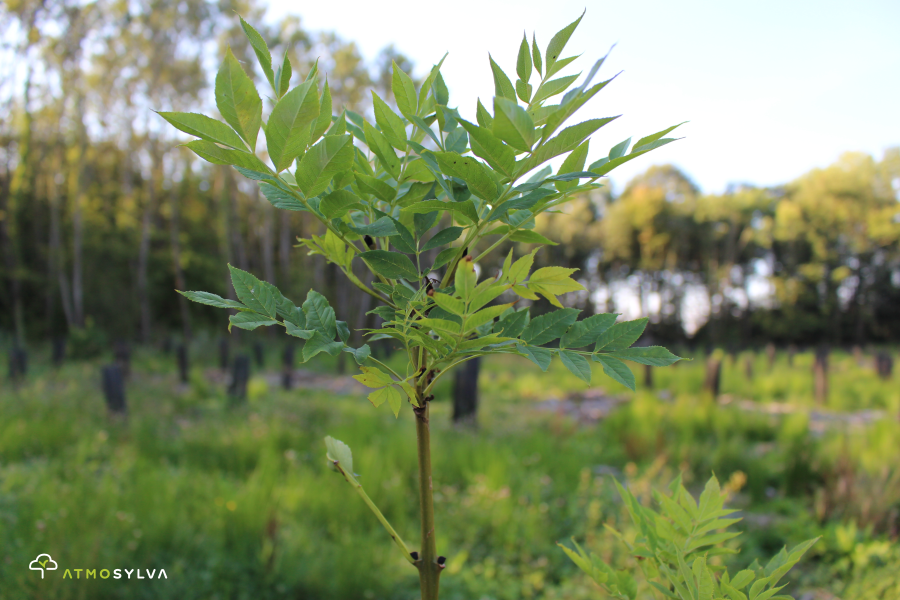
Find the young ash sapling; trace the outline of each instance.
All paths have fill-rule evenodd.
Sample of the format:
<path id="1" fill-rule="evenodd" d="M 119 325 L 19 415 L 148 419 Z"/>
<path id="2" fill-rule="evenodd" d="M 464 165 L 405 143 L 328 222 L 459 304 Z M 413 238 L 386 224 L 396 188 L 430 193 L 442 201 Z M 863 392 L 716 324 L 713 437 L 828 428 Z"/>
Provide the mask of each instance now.
<path id="1" fill-rule="evenodd" d="M 375 407 L 387 403 L 396 416 L 407 402 L 415 416 L 419 474 L 422 543 L 412 552 L 366 494 L 353 473 L 351 449 L 339 441 L 326 437 L 328 459 L 364 499 L 419 574 L 423 599 L 436 600 L 443 561 L 435 546 L 429 418 L 429 404 L 435 384 L 453 367 L 479 356 L 507 354 L 523 355 L 545 371 L 556 357 L 578 378 L 591 382 L 591 362 L 600 363 L 606 375 L 634 390 L 634 378 L 624 360 L 663 367 L 680 359 L 661 347 L 632 347 L 644 330 L 647 319 L 616 323 L 616 314 L 599 314 L 578 321 L 579 310 L 564 307 L 557 296 L 585 288 L 570 276 L 577 270 L 553 266 L 531 270 L 538 247 L 554 243 L 534 231 L 536 216 L 559 209 L 574 198 L 600 186 L 598 180 L 618 166 L 670 142 L 671 127 L 631 143 L 630 138 L 612 147 L 607 156 L 585 167 L 590 136 L 617 117 L 593 119 L 564 127 L 577 110 L 613 79 L 591 85 L 604 59 L 598 60 L 577 86 L 578 74 L 553 78 L 576 58 L 561 55 L 580 18 L 555 34 L 542 54 L 535 40 L 522 39 L 518 53 L 515 85 L 493 59 L 489 60 L 496 89 L 490 111 L 478 100 L 474 123 L 449 106 L 449 94 L 437 63 L 419 87 L 394 62 L 391 88 L 399 114 L 372 91 L 374 122 L 346 109 L 335 117 L 327 79 L 314 67 L 302 83 L 291 88 L 292 66 L 286 57 L 276 65 L 264 40 L 250 24 L 240 21 L 274 94 L 267 103 L 268 120 L 262 118 L 264 103 L 250 78 L 229 49 L 215 80 L 216 105 L 225 123 L 200 114 L 159 113 L 175 127 L 198 138 L 184 145 L 212 164 L 232 165 L 245 177 L 257 181 L 264 196 L 278 209 L 308 212 L 322 223 L 323 234 L 298 239 L 308 250 L 334 264 L 357 288 L 381 302 L 374 310 L 385 322 L 379 329 L 366 331 L 369 340 L 390 339 L 405 350 L 409 364 L 399 372 L 373 357 L 367 344 L 353 348 L 347 323 L 338 319 L 325 297 L 312 290 L 299 308 L 272 285 L 229 265 L 238 301 L 203 292 L 180 292 L 193 301 L 236 311 L 228 325 L 246 329 L 276 325 L 304 341 L 301 356 L 304 362 L 323 352 L 333 356 L 345 351 L 353 356 L 362 372 L 355 378 L 374 390 L 367 396 Z M 532 243 L 537 249 L 519 258 L 510 251 L 499 273 L 478 277 L 475 264 L 506 241 Z M 536 301 L 541 295 L 557 309 L 531 319 L 528 307 L 517 306 L 517 297 Z M 353 261 L 362 261 L 374 275 L 370 286 L 354 274 Z M 568 154 L 554 175 L 548 160 Z M 256 151 L 261 129 L 266 151 Z"/>

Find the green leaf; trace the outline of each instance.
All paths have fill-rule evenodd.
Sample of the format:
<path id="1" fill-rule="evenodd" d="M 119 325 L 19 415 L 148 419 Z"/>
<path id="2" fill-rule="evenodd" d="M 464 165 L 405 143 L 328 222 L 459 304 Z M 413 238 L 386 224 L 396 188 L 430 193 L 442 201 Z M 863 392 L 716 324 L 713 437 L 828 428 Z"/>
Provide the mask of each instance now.
<path id="1" fill-rule="evenodd" d="M 270 288 L 264 285 L 261 281 L 251 274 L 228 264 L 231 275 L 232 284 L 240 301 L 249 309 L 273 319 L 276 318 L 276 300 Z"/>
<path id="2" fill-rule="evenodd" d="M 477 123 L 482 127 L 488 129 L 492 129 L 493 125 L 493 118 L 487 110 L 478 99 L 477 103 L 476 116 Z"/>
<path id="3" fill-rule="evenodd" d="M 442 230 L 434 235 L 434 236 L 420 248 L 422 252 L 448 244 L 458 239 L 463 231 L 463 227 L 452 226 Z"/>
<path id="4" fill-rule="evenodd" d="M 623 360 L 630 360 L 641 364 L 659 367 L 668 366 L 681 359 L 662 347 L 658 346 L 650 346 L 648 347 L 638 347 L 626 348 L 612 353 L 612 355 Z"/>
<path id="5" fill-rule="evenodd" d="M 204 140 L 195 140 L 182 144 L 191 150 L 201 158 L 213 164 L 224 165 L 231 165 L 255 171 L 264 173 L 270 169 L 254 154 L 238 150 L 223 148 L 214 143 Z"/>
<path id="6" fill-rule="evenodd" d="M 494 332 L 501 334 L 505 337 L 519 337 L 529 322 L 529 310 L 526 308 L 511 313 L 500 319 L 494 327 Z"/>
<path id="7" fill-rule="evenodd" d="M 398 220 L 391 218 L 392 221 L 397 232 L 391 241 L 395 248 L 405 253 L 414 254 L 416 253 L 416 241 L 409 229 Z"/>
<path id="8" fill-rule="evenodd" d="M 398 389 L 394 386 L 390 386 L 375 391 L 369 394 L 368 398 L 376 408 L 378 407 L 386 401 L 388 401 L 391 408 L 395 415 L 395 417 L 399 415 L 399 411 L 401 407 L 403 397 Z"/>
<path id="9" fill-rule="evenodd" d="M 378 219 L 370 224 L 361 226 L 349 226 L 349 229 L 360 235 L 369 235 L 375 237 L 387 237 L 399 235 L 399 230 L 395 227 L 395 221 L 391 218 L 386 216 Z"/>
<path id="10" fill-rule="evenodd" d="M 253 330 L 261 326 L 277 325 L 277 321 L 271 319 L 262 315 L 250 312 L 240 312 L 236 314 L 228 317 L 231 324 L 242 329 Z"/>
<path id="11" fill-rule="evenodd" d="M 635 320 L 623 322 L 613 325 L 602 334 L 597 340 L 595 348 L 595 352 L 615 352 L 629 347 L 640 338 L 648 321 L 647 317 Z"/>
<path id="12" fill-rule="evenodd" d="M 436 65 L 434 65 L 423 83 L 419 93 L 418 100 L 418 105 L 424 105 L 429 92 L 432 91 L 432 86 L 443 88 L 441 92 L 446 88 L 440 75 L 440 69 L 448 54 L 447 52 Z M 438 96 L 442 93 L 435 93 L 435 99 L 436 103 L 446 105 L 448 99 L 442 99 L 445 101 L 440 102 Z"/>
<path id="13" fill-rule="evenodd" d="M 528 281 L 528 287 L 536 292 L 557 295 L 573 291 L 583 291 L 584 287 L 569 276 L 579 269 L 558 267 L 543 267 L 532 274 Z"/>
<path id="14" fill-rule="evenodd" d="M 564 308 L 533 318 L 523 332 L 521 337 L 527 343 L 534 346 L 540 346 L 556 339 L 563 335 L 566 331 L 576 320 L 581 311 L 573 308 Z"/>
<path id="15" fill-rule="evenodd" d="M 533 62 L 535 68 L 539 75 L 542 73 L 542 58 L 540 50 L 536 42 L 536 38 L 533 33 L 533 37 L 531 49 Z"/>
<path id="16" fill-rule="evenodd" d="M 573 348 L 581 348 L 592 344 L 600 335 L 614 324 L 617 317 L 617 314 L 598 314 L 573 324 L 562 338 L 560 342 L 560 347 Z"/>
<path id="17" fill-rule="evenodd" d="M 381 250 L 371 250 L 360 254 L 360 256 L 373 271 L 389 279 L 397 279 L 404 278 L 411 281 L 416 281 L 418 278 L 418 272 L 415 266 L 406 254 Z"/>
<path id="18" fill-rule="evenodd" d="M 315 142 L 332 126 L 332 100 L 330 90 L 327 79 L 326 79 L 320 100 L 319 112 L 315 123 L 313 127 L 310 142 Z"/>
<path id="19" fill-rule="evenodd" d="M 435 261 L 430 270 L 435 270 L 439 269 L 449 263 L 455 256 L 459 249 L 451 247 L 443 250 L 439 253 L 435 259 Z"/>
<path id="20" fill-rule="evenodd" d="M 273 74 L 271 55 L 266 43 L 260 34 L 239 15 L 241 25 L 255 53 L 267 79 L 274 89 L 275 85 L 274 72 Z"/>
<path id="21" fill-rule="evenodd" d="M 410 77 L 399 67 L 395 61 L 392 61 L 393 72 L 392 79 L 392 90 L 399 109 L 402 114 L 409 119 L 417 114 L 417 96 L 414 83 Z"/>
<path id="22" fill-rule="evenodd" d="M 259 184 L 260 190 L 268 201 L 276 208 L 285 210 L 296 211 L 307 211 L 306 207 L 298 200 L 279 187 L 269 183 L 263 182 Z"/>
<path id="23" fill-rule="evenodd" d="M 309 141 L 312 123 L 317 119 L 320 108 L 315 79 L 301 84 L 283 96 L 274 107 L 268 121 L 265 131 L 269 155 L 278 171 L 284 170 L 299 156 L 304 152 Z"/>
<path id="24" fill-rule="evenodd" d="M 303 351 L 303 356 L 304 362 L 308 361 L 319 353 L 324 352 L 332 356 L 337 356 L 341 351 L 344 346 L 342 342 L 338 342 L 328 339 L 322 332 L 317 330 L 309 340 L 304 344 Z"/>
<path id="25" fill-rule="evenodd" d="M 464 301 L 468 301 L 474 292 L 477 280 L 477 275 L 474 268 L 474 264 L 470 261 L 466 260 L 461 260 L 457 266 L 454 279 L 455 293 L 461 297 Z"/>
<path id="26" fill-rule="evenodd" d="M 217 108 L 225 120 L 248 145 L 251 150 L 255 149 L 258 132 L 262 122 L 262 102 L 251 79 L 244 71 L 228 47 L 225 59 L 217 74 L 215 84 L 215 91 Z"/>
<path id="27" fill-rule="evenodd" d="M 515 168 L 515 153 L 487 128 L 478 126 L 460 118 L 459 122 L 462 127 L 469 135 L 472 152 L 486 161 L 491 167 L 509 177 L 513 176 Z"/>
<path id="28" fill-rule="evenodd" d="M 225 145 L 238 150 L 247 151 L 247 146 L 235 132 L 227 125 L 204 115 L 193 113 L 167 112 L 158 112 L 158 114 L 179 130 L 207 141 Z"/>
<path id="29" fill-rule="evenodd" d="M 485 308 L 469 316 L 465 321 L 464 331 L 471 331 L 486 324 L 491 322 L 502 314 L 506 310 L 511 307 L 511 304 L 505 304 L 503 305 L 496 305 Z M 470 311 L 475 309 L 470 306 Z M 473 299 L 473 304 L 475 303 Z"/>
<path id="30" fill-rule="evenodd" d="M 306 318 L 306 328 L 315 330 L 322 333 L 329 341 L 334 339 L 336 332 L 336 321 L 335 312 L 324 296 L 313 290 L 309 290 L 306 301 L 301 305 Z"/>
<path id="31" fill-rule="evenodd" d="M 373 105 L 376 122 L 381 131 L 393 147 L 402 152 L 406 152 L 407 146 L 406 141 L 407 139 L 405 126 L 401 118 L 393 112 L 387 104 L 372 89 Z"/>
<path id="32" fill-rule="evenodd" d="M 546 99 L 563 92 L 578 78 L 580 74 L 566 76 L 546 82 L 540 86 L 531 101 L 532 104 L 536 104 Z"/>
<path id="33" fill-rule="evenodd" d="M 352 354 L 354 358 L 358 365 L 363 365 L 366 361 L 371 355 L 371 349 L 368 344 L 365 344 L 359 348 L 355 349 L 354 348 L 345 346 L 342 351 Z"/>
<path id="34" fill-rule="evenodd" d="M 472 223 L 478 223 L 478 216 L 473 203 L 469 200 L 462 202 L 447 202 L 439 200 L 427 200 L 412 204 L 402 209 L 402 212 L 417 214 L 428 213 L 435 211 L 451 211 L 456 213 Z"/>
<path id="35" fill-rule="evenodd" d="M 569 371 L 587 383 L 591 383 L 591 371 L 590 362 L 581 355 L 569 350 L 561 350 L 559 354 L 560 359 Z"/>
<path id="36" fill-rule="evenodd" d="M 364 132 L 369 149 L 376 155 L 385 171 L 395 180 L 399 180 L 401 167 L 400 161 L 387 138 L 366 121 L 364 124 Z"/>
<path id="37" fill-rule="evenodd" d="M 530 253 L 521 257 L 509 267 L 508 274 L 504 272 L 504 276 L 508 276 L 508 281 L 513 284 L 517 284 L 525 279 L 532 268 L 535 256 L 538 250 L 536 249 Z"/>
<path id="38" fill-rule="evenodd" d="M 517 79 L 515 86 L 517 97 L 524 102 L 528 102 L 531 98 L 532 92 L 532 88 L 531 84 L 526 83 L 520 79 Z"/>
<path id="39" fill-rule="evenodd" d="M 586 91 L 582 93 L 569 92 L 564 98 L 564 102 L 558 107 L 543 107 L 543 109 L 551 109 L 549 113 L 545 116 L 546 122 L 545 126 L 542 131 L 542 139 L 547 139 L 571 116 L 582 106 L 616 77 L 613 77 L 592 87 Z M 535 117 L 535 123 L 540 124 L 539 119 Z M 575 93 L 573 97 L 569 98 L 569 95 Z"/>
<path id="40" fill-rule="evenodd" d="M 755 573 L 751 570 L 742 570 L 731 580 L 730 585 L 739 590 L 745 587 L 756 577 Z"/>
<path id="41" fill-rule="evenodd" d="M 578 19 L 565 27 L 555 34 L 549 43 L 545 52 L 547 68 L 548 72 L 552 68 L 553 64 L 560 58 L 560 55 L 573 32 L 580 22 L 584 15 L 584 12 Z"/>
<path id="42" fill-rule="evenodd" d="M 433 152 L 434 155 L 444 174 L 463 179 L 472 193 L 488 202 L 494 201 L 499 193 L 498 186 L 487 167 L 473 158 L 468 156 L 464 157 L 454 152 Z"/>
<path id="43" fill-rule="evenodd" d="M 634 150 L 639 150 L 642 146 L 651 144 L 659 140 L 672 131 L 681 125 L 682 125 L 688 121 L 686 121 L 670 127 L 658 132 L 640 139 L 635 143 Z"/>
<path id="44" fill-rule="evenodd" d="M 555 74 L 560 71 L 566 66 L 581 56 L 576 54 L 576 56 L 572 56 L 555 61 L 553 65 L 548 68 L 546 76 L 549 77 Z"/>
<path id="45" fill-rule="evenodd" d="M 307 151 L 299 163 L 296 174 L 296 179 L 299 189 L 309 198 L 321 194 L 326 188 L 336 173 L 349 169 L 353 161 L 354 149 L 351 136 L 347 135 L 339 136 L 326 136 Z"/>
<path id="46" fill-rule="evenodd" d="M 513 147 L 524 152 L 530 151 L 533 144 L 535 135 L 534 124 L 530 116 L 525 109 L 518 105 L 515 101 L 499 97 L 494 97 L 494 113 L 493 134 Z"/>
<path id="47" fill-rule="evenodd" d="M 338 463 L 343 470 L 351 475 L 354 475 L 352 453 L 350 448 L 344 443 L 329 436 L 326 436 L 325 441 L 327 452 L 326 457 L 333 463 Z"/>
<path id="48" fill-rule="evenodd" d="M 375 177 L 362 174 L 358 172 L 353 173 L 360 191 L 376 196 L 379 199 L 388 203 L 392 202 L 396 196 L 396 189 L 389 184 Z"/>
<path id="49" fill-rule="evenodd" d="M 635 390 L 635 380 L 633 374 L 625 363 L 615 358 L 602 354 L 596 354 L 591 357 L 596 362 L 601 363 L 605 374 L 620 383 L 624 385 L 633 391 Z"/>
<path id="50" fill-rule="evenodd" d="M 316 332 L 315 330 L 307 329 L 301 327 L 289 322 L 286 322 L 286 330 L 289 335 L 300 338 L 306 340 L 310 339 Z"/>
<path id="51" fill-rule="evenodd" d="M 463 301 L 459 299 L 444 293 L 436 293 L 432 298 L 437 306 L 453 315 L 462 316 L 465 314 L 465 305 Z"/>
<path id="52" fill-rule="evenodd" d="M 613 160 L 621 157 L 626 154 L 631 141 L 630 137 L 611 148 L 608 156 L 609 160 Z"/>
<path id="53" fill-rule="evenodd" d="M 727 583 L 721 582 L 720 585 L 724 593 L 728 595 L 729 600 L 748 600 L 746 595 L 731 585 Z"/>
<path id="54" fill-rule="evenodd" d="M 519 230 L 512 234 L 509 239 L 514 242 L 533 244 L 538 244 L 554 246 L 558 245 L 558 243 L 551 240 L 540 234 L 531 230 Z"/>
<path id="55" fill-rule="evenodd" d="M 339 218 L 346 214 L 353 206 L 359 204 L 361 201 L 357 196 L 348 190 L 340 189 L 331 192 L 325 195 L 319 205 L 320 212 L 328 219 Z"/>
<path id="56" fill-rule="evenodd" d="M 183 291 L 176 290 L 180 294 L 192 301 L 203 304 L 220 308 L 226 308 L 243 309 L 247 308 L 241 303 L 233 300 L 224 299 L 217 295 L 209 292 Z"/>
<path id="57" fill-rule="evenodd" d="M 519 77 L 523 82 L 527 83 L 530 78 L 532 70 L 532 58 L 527 40 L 527 36 L 523 33 L 523 39 L 520 45 L 517 60 L 517 65 L 516 70 Z"/>
<path id="58" fill-rule="evenodd" d="M 275 71 L 275 81 L 276 95 L 280 96 L 289 88 L 292 75 L 292 67 L 287 52 L 285 52 L 281 66 Z"/>
<path id="59" fill-rule="evenodd" d="M 552 360 L 552 352 L 548 349 L 530 345 L 527 345 L 520 342 L 516 344 L 516 348 L 519 353 L 523 354 L 530 360 L 540 367 L 544 371 L 546 372 Z"/>
<path id="60" fill-rule="evenodd" d="M 531 170 L 554 157 L 575 149 L 593 133 L 618 117 L 610 117 L 599 119 L 592 119 L 563 129 L 557 136 L 546 141 L 530 158 L 526 160 L 527 170 Z M 591 167 L 589 171 L 595 171 Z"/>
<path id="61" fill-rule="evenodd" d="M 378 388 L 390 385 L 394 383 L 393 378 L 387 373 L 376 367 L 361 367 L 362 374 L 353 376 L 353 378 L 369 388 Z"/>
<path id="62" fill-rule="evenodd" d="M 495 96 L 505 98 L 515 103 L 516 96 L 514 88 L 509 78 L 495 62 L 489 54 L 489 59 L 495 86 Z"/>
<path id="63" fill-rule="evenodd" d="M 566 158 L 558 170 L 557 175 L 576 174 L 583 173 L 584 166 L 589 147 L 589 138 L 572 151 Z M 564 191 L 572 188 L 579 184 L 577 181 L 561 181 L 557 180 L 554 184 L 558 191 Z"/>

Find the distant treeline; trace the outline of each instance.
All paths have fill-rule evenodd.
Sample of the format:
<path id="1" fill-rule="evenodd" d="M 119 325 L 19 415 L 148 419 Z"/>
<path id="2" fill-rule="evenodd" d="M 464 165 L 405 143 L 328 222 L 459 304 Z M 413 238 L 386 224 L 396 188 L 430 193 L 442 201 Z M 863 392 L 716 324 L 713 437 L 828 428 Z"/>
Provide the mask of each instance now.
<path id="1" fill-rule="evenodd" d="M 176 146 L 182 138 L 152 110 L 198 111 L 212 104 L 214 73 L 208 72 L 210 61 L 230 48 L 249 72 L 258 68 L 236 13 L 260 25 L 263 11 L 251 0 L 186 0 L 178 3 L 59 0 L 51 2 L 20 0 L 0 6 L 0 129 L 0 329 L 20 342 L 94 329 L 116 338 L 147 341 L 180 329 L 187 338 L 193 329 L 221 323 L 221 315 L 187 304 L 174 289 L 203 289 L 233 297 L 225 262 L 253 271 L 291 294 L 301 295 L 312 284 L 327 290 L 331 281 L 329 267 L 293 247 L 295 237 L 310 226 L 301 214 L 275 210 L 260 194 L 255 184 L 234 171 L 209 165 Z M 274 26 L 259 25 L 276 58 L 289 54 L 296 79 L 305 77 L 314 64 L 328 81 L 335 110 L 370 111 L 370 88 L 391 101 L 390 70 L 393 60 L 409 71 L 411 62 L 388 46 L 371 65 L 363 60 L 355 45 L 328 33 L 306 32 L 297 17 L 288 17 Z"/>
<path id="2" fill-rule="evenodd" d="M 690 332 L 696 344 L 725 346 L 778 343 L 849 345 L 900 340 L 900 148 L 887 149 L 879 161 L 865 154 L 849 153 L 828 168 L 816 169 L 783 186 L 763 189 L 747 185 L 734 186 L 722 195 L 701 194 L 688 177 L 672 166 L 653 167 L 633 180 L 617 198 L 602 194 L 585 199 L 568 214 L 551 215 L 538 224 L 538 230 L 562 244 L 544 251 L 583 269 L 594 296 L 608 310 L 625 312 L 639 303 L 642 313 L 651 317 L 651 330 L 658 341 L 682 341 Z"/>
<path id="3" fill-rule="evenodd" d="M 148 341 L 179 330 L 188 338 L 193 330 L 224 325 L 219 313 L 185 302 L 173 289 L 201 289 L 232 297 L 225 262 L 249 270 L 300 301 L 309 287 L 328 292 L 339 313 L 363 327 L 369 299 L 346 289 L 323 260 L 294 247 L 296 235 L 316 232 L 304 213 L 275 210 L 253 183 L 232 170 L 193 159 L 151 109 L 191 111 L 212 101 L 208 56 L 220 56 L 228 45 L 240 59 L 253 57 L 234 12 L 261 23 L 260 10 L 247 1 L 162 3 L 65 0 L 51 3 L 22 0 L 0 6 L 0 32 L 9 43 L 0 50 L 0 237 L 0 329 L 22 343 L 93 328 L 114 337 Z M 703 195 L 685 174 L 670 166 L 652 167 L 618 194 L 600 193 L 573 203 L 565 213 L 542 216 L 536 231 L 562 243 L 539 252 L 537 261 L 578 267 L 590 292 L 565 299 L 589 311 L 641 312 L 651 317 L 651 333 L 657 341 L 729 345 L 767 342 L 852 344 L 900 339 L 900 204 L 900 149 L 889 149 L 880 160 L 856 153 L 777 188 L 736 186 L 724 195 Z M 370 111 L 368 88 L 391 101 L 389 70 L 392 59 L 409 71 L 409 61 L 388 47 L 373 64 L 365 64 L 354 45 L 332 35 L 307 33 L 295 18 L 263 31 L 276 57 L 290 52 L 295 78 L 304 77 L 317 59 L 319 72 L 327 75 L 336 110 Z M 244 69 L 253 70 L 256 61 L 244 60 Z"/>

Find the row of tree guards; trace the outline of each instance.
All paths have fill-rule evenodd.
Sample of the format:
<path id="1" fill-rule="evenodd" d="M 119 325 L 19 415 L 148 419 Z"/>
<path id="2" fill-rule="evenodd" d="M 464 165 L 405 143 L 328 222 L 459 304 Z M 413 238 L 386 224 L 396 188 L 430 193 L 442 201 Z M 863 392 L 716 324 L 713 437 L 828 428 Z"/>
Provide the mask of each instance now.
<path id="1" fill-rule="evenodd" d="M 818 346 L 815 351 L 812 371 L 813 377 L 814 397 L 817 404 L 825 405 L 828 399 L 829 387 L 828 381 L 829 373 L 829 359 L 830 349 L 826 346 Z M 716 398 L 720 394 L 721 372 L 723 357 L 722 353 L 712 352 L 707 359 L 703 390 Z M 881 380 L 891 380 L 893 367 L 893 357 L 885 351 L 880 351 L 875 354 L 874 360 L 876 373 Z M 749 380 L 753 380 L 753 355 L 744 358 L 745 377 Z M 766 347 L 769 371 L 773 369 L 775 358 L 775 347 L 771 344 Z M 652 367 L 645 366 L 645 386 L 652 388 Z M 857 346 L 852 350 L 857 363 L 861 365 L 863 361 L 862 349 Z M 788 365 L 793 367 L 793 360 L 796 353 L 796 347 L 789 347 L 788 352 Z M 736 355 L 732 354 L 732 364 L 736 363 Z"/>
<path id="2" fill-rule="evenodd" d="M 131 349 L 127 343 L 119 341 L 113 345 L 113 362 L 101 369 L 102 390 L 110 413 L 121 414 L 127 412 L 126 385 L 131 373 Z M 475 421 L 479 400 L 477 383 L 482 359 L 476 358 L 456 368 L 453 389 L 453 421 L 459 423 L 471 423 Z M 222 372 L 231 371 L 226 391 L 233 402 L 245 401 L 251 369 L 251 356 L 241 353 L 231 359 L 231 347 L 228 338 L 221 338 L 218 344 L 218 364 Z M 816 350 L 812 371 L 815 401 L 821 405 L 826 404 L 828 396 L 829 352 L 828 346 L 819 346 Z M 720 352 L 711 352 L 707 358 L 703 390 L 716 398 L 720 393 L 722 363 L 726 354 Z M 8 353 L 8 379 L 15 385 L 27 375 L 29 361 L 27 351 L 15 346 Z M 295 359 L 295 345 L 289 343 L 283 348 L 281 366 L 281 385 L 286 391 L 293 388 L 293 367 Z M 173 348 L 180 382 L 185 385 L 189 383 L 189 353 L 185 344 L 178 344 Z M 894 358 L 884 350 L 874 353 L 875 372 L 883 380 L 891 380 Z M 60 366 L 64 360 L 66 344 L 64 338 L 55 338 L 52 343 L 51 358 L 54 366 Z M 251 348 L 254 361 L 259 369 L 264 367 L 265 353 L 263 343 L 256 342 Z M 752 381 L 754 374 L 754 354 L 744 358 L 744 371 L 747 379 Z M 653 389 L 653 367 L 644 366 L 644 387 Z M 773 368 L 776 354 L 775 345 L 769 344 L 766 349 L 769 371 Z M 862 349 L 856 346 L 852 353 L 860 365 L 864 359 Z M 792 367 L 797 347 L 788 347 L 788 364 Z M 172 344 L 168 342 L 162 346 L 166 354 L 172 354 Z M 737 354 L 730 353 L 732 364 L 737 364 Z"/>

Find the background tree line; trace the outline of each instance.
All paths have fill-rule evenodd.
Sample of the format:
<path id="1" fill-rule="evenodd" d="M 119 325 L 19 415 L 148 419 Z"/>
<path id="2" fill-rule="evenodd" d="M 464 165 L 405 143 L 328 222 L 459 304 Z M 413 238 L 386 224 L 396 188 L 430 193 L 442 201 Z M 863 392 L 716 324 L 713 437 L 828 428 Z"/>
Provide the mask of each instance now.
<path id="1" fill-rule="evenodd" d="M 188 305 L 173 289 L 204 289 L 233 298 L 224 261 L 248 270 L 298 298 L 311 286 L 328 292 L 338 311 L 364 323 L 368 297 L 346 288 L 325 262 L 294 247 L 296 235 L 316 226 L 301 213 L 273 209 L 250 180 L 192 158 L 153 110 L 195 111 L 212 100 L 211 59 L 230 45 L 238 58 L 252 55 L 234 12 L 261 24 L 263 11 L 250 0 L 161 2 L 13 0 L 0 9 L 3 42 L 0 79 L 0 330 L 11 333 L 16 343 L 96 329 L 117 337 L 145 341 L 179 330 L 186 339 L 196 330 L 222 324 L 215 311 Z M 897 339 L 900 319 L 892 308 L 900 299 L 900 225 L 897 202 L 900 191 L 900 148 L 876 158 L 855 153 L 773 189 L 738 184 L 721 195 L 702 194 L 688 176 L 671 166 L 652 167 L 615 195 L 607 188 L 577 201 L 566 212 L 542 217 L 535 230 L 564 243 L 538 252 L 538 261 L 578 267 L 590 293 L 567 299 L 588 311 L 637 312 L 651 316 L 651 333 L 658 342 L 680 342 L 689 337 L 704 344 L 765 343 L 859 343 Z M 365 62 L 354 45 L 328 33 L 309 33 L 295 17 L 262 32 L 278 58 L 287 51 L 297 71 L 305 74 L 316 64 L 326 74 L 336 110 L 370 111 L 369 86 L 390 100 L 390 60 L 410 70 L 410 61 L 387 47 L 372 65 Z M 256 62 L 246 60 L 243 67 L 252 72 Z"/>
<path id="2" fill-rule="evenodd" d="M 155 333 L 181 330 L 188 339 L 193 329 L 214 323 L 214 312 L 190 307 L 172 289 L 203 287 L 233 297 L 223 259 L 299 295 L 312 284 L 344 300 L 337 305 L 346 310 L 355 297 L 339 293 L 327 266 L 292 248 L 295 236 L 311 226 L 302 214 L 276 210 L 262 198 L 256 186 L 228 169 L 208 165 L 177 146 L 178 140 L 154 110 L 196 111 L 211 102 L 214 73 L 210 60 L 230 46 L 238 57 L 252 56 L 252 51 L 234 15 L 238 13 L 260 24 L 263 11 L 251 0 L 208 2 L 202 0 L 117 2 L 113 0 L 13 1 L 0 8 L 4 63 L 0 78 L 0 275 L 0 329 L 13 334 L 15 342 L 95 329 L 123 338 L 151 341 Z M 315 65 L 327 77 L 335 109 L 364 112 L 370 108 L 369 88 L 373 87 L 390 99 L 390 66 L 393 59 L 408 69 L 410 62 L 388 46 L 372 64 L 366 64 L 355 45 L 332 34 L 304 31 L 299 18 L 289 18 L 262 32 L 278 58 L 287 53 L 296 70 L 305 75 Z M 244 68 L 254 73 L 255 62 L 246 61 Z"/>

